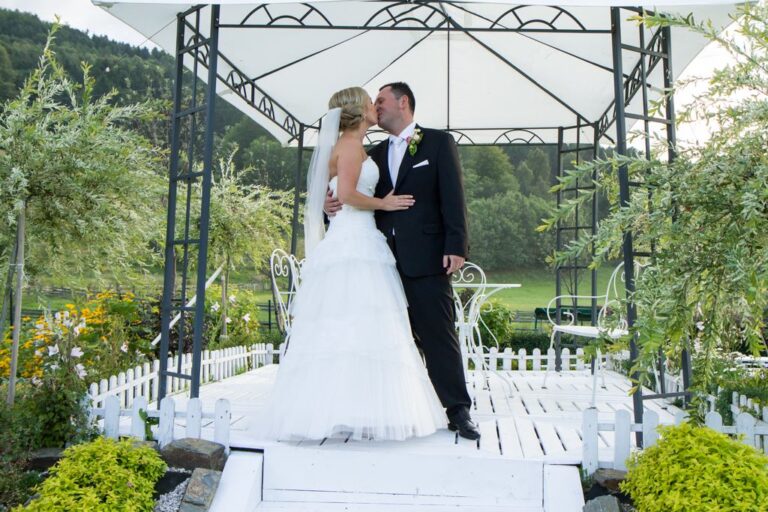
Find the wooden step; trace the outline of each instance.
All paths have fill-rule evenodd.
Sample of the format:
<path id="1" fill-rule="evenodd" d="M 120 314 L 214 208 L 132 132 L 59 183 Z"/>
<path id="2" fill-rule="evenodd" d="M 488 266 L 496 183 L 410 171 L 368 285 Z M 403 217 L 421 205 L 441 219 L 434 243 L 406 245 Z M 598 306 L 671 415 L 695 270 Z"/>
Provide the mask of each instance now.
<path id="1" fill-rule="evenodd" d="M 464 507 L 502 507 L 509 512 L 542 512 L 543 495 L 543 461 L 472 457 L 457 455 L 398 453 L 374 449 L 368 450 L 333 450 L 301 446 L 278 445 L 264 448 L 263 502 L 322 503 L 348 503 L 382 505 Z"/>

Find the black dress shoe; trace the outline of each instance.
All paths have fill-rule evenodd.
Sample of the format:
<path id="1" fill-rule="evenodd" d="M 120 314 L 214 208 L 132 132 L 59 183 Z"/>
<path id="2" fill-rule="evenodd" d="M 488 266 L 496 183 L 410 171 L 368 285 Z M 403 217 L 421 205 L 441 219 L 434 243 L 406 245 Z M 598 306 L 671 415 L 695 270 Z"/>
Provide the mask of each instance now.
<path id="1" fill-rule="evenodd" d="M 459 435 L 465 439 L 474 440 L 480 439 L 481 435 L 475 424 L 470 419 L 462 419 L 464 420 L 449 421 L 448 428 L 451 431 L 458 431 Z"/>

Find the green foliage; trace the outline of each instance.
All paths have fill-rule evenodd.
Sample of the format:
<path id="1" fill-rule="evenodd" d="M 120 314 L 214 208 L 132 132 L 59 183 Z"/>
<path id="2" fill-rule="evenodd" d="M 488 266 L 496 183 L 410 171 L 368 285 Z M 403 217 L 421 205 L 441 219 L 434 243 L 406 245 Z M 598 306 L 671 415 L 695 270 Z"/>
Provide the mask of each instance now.
<path id="1" fill-rule="evenodd" d="M 205 338 L 207 342 L 206 348 L 212 350 L 216 349 L 257 343 L 262 342 L 262 333 L 259 327 L 260 312 L 258 306 L 262 302 L 254 293 L 244 290 L 239 290 L 229 295 L 226 300 L 226 308 L 222 307 L 221 290 L 220 285 L 212 285 L 206 292 L 206 311 Z M 221 332 L 223 322 L 227 322 L 227 335 L 223 338 Z"/>
<path id="2" fill-rule="evenodd" d="M 768 406 L 768 369 L 757 370 L 751 373 L 743 369 L 734 369 L 721 375 L 717 382 L 719 389 L 719 394 L 715 390 L 716 396 L 716 410 L 723 418 L 724 424 L 733 424 L 733 415 L 731 410 L 732 396 L 734 392 L 745 396 L 750 399 L 755 403 L 762 406 Z"/>
<path id="3" fill-rule="evenodd" d="M 39 482 L 39 475 L 35 472 L 27 471 L 26 466 L 29 455 L 32 448 L 32 439 L 31 432 L 34 427 L 28 420 L 30 419 L 27 415 L 23 414 L 22 405 L 17 402 L 12 408 L 3 400 L 0 404 L 0 509 L 9 508 L 25 501 L 32 495 L 32 487 Z M 6 393 L 6 389 L 0 385 L 0 392 Z"/>
<path id="4" fill-rule="evenodd" d="M 552 246 L 553 238 L 549 233 L 543 235 L 536 232 L 536 227 L 551 209 L 545 200 L 534 196 L 526 197 L 516 191 L 511 191 L 504 194 L 473 200 L 468 203 L 469 228 L 471 253 L 469 258 L 486 270 L 508 269 L 541 265 Z"/>
<path id="5" fill-rule="evenodd" d="M 64 281 L 77 275 L 121 269 L 124 276 L 138 264 L 149 264 L 157 254 L 148 249 L 161 232 L 163 180 L 157 172 L 160 155 L 146 140 L 128 127 L 133 123 L 154 119 L 156 114 L 148 103 L 125 106 L 112 106 L 113 92 L 96 98 L 90 65 L 82 64 L 82 82 L 73 81 L 56 58 L 52 45 L 58 27 L 54 26 L 37 67 L 27 78 L 17 98 L 5 104 L 0 111 L 0 216 L 6 221 L 0 224 L 1 262 L 7 263 L 18 216 L 25 210 L 27 229 L 26 273 L 33 277 L 37 275 L 57 276 Z"/>
<path id="6" fill-rule="evenodd" d="M 253 265 L 257 270 L 266 266 L 270 254 L 273 249 L 282 245 L 284 237 L 290 230 L 292 215 L 292 193 L 273 191 L 265 187 L 245 184 L 243 177 L 251 171 L 247 169 L 238 173 L 233 163 L 233 154 L 228 159 L 220 162 L 218 175 L 213 182 L 211 193 L 209 239 L 211 258 L 218 264 L 228 263 L 231 269 L 247 263 Z"/>
<path id="7" fill-rule="evenodd" d="M 153 491 L 155 482 L 165 473 L 167 467 L 155 450 L 148 447 L 134 447 L 131 440 L 115 441 L 104 438 L 98 438 L 92 442 L 74 446 L 66 450 L 62 459 L 51 470 L 51 476 L 39 486 L 39 497 L 21 510 L 55 512 L 68 512 L 74 510 L 105 511 L 151 511 L 154 507 Z"/>
<path id="8" fill-rule="evenodd" d="M 490 198 L 501 193 L 514 192 L 520 192 L 520 187 L 514 172 L 514 168 L 502 150 L 497 147 L 464 147 L 460 150 L 466 197 L 474 199 Z"/>
<path id="9" fill-rule="evenodd" d="M 86 380 L 87 371 L 82 361 L 82 353 L 78 332 L 83 324 L 80 317 L 63 317 L 53 318 L 47 313 L 45 327 L 51 334 L 53 344 L 42 351 L 43 368 L 42 375 L 31 378 L 29 389 L 22 400 L 24 414 L 34 419 L 34 429 L 30 433 L 33 447 L 60 447 L 88 439 L 93 436 L 94 431 L 89 416 L 89 403 Z"/>
<path id="10" fill-rule="evenodd" d="M 656 445 L 632 456 L 629 461 L 627 477 L 620 488 L 631 496 L 637 509 L 643 512 L 768 512 L 768 457 L 754 449 L 706 427 L 696 427 L 685 423 L 677 427 L 669 426 L 659 428 L 662 437 Z"/>
<path id="11" fill-rule="evenodd" d="M 705 91 L 678 120 L 695 119 L 717 127 L 710 139 L 699 145 L 677 146 L 677 158 L 670 162 L 665 159 L 668 148 L 661 144 L 647 160 L 640 156 L 614 156 L 578 166 L 557 187 L 568 188 L 577 180 L 588 185 L 596 173 L 596 189 L 615 199 L 617 168 L 626 165 L 630 180 L 644 183 L 653 193 L 651 197 L 641 186 L 635 191 L 627 208 L 613 202 L 610 214 L 601 223 L 594 239 L 586 234 L 559 255 L 558 262 L 586 253 L 594 242 L 596 250 L 595 265 L 620 253 L 625 232 L 632 231 L 636 250 L 656 248 L 654 262 L 638 278 L 634 300 L 637 305 L 640 355 L 636 368 L 644 379 L 660 349 L 671 359 L 678 359 L 682 349 L 695 346 L 700 357 L 700 389 L 707 389 L 713 381 L 718 352 L 745 345 L 755 355 L 766 348 L 763 332 L 768 301 L 768 176 L 768 130 L 768 67 L 767 4 L 741 4 L 735 35 L 723 36 L 707 23 L 699 24 L 689 17 L 645 16 L 641 19 L 651 26 L 667 24 L 686 28 L 720 44 L 737 62 L 716 72 Z M 567 219 L 595 193 L 586 192 L 564 204 L 544 225 L 551 228 L 557 221 Z"/>
<path id="12" fill-rule="evenodd" d="M 480 334 L 485 346 L 495 346 L 494 339 L 499 343 L 499 348 L 503 350 L 505 343 L 512 335 L 514 331 L 513 321 L 514 319 L 514 314 L 512 310 L 497 300 L 491 299 L 484 304 L 481 310 Z"/>

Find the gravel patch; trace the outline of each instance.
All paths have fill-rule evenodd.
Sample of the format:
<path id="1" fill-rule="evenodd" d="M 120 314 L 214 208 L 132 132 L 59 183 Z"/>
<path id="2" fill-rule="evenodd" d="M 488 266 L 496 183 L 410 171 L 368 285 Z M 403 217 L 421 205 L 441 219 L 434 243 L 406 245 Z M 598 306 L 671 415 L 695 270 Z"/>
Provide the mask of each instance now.
<path id="1" fill-rule="evenodd" d="M 160 496 L 156 502 L 154 512 L 176 512 L 178 511 L 185 493 L 190 478 L 188 478 L 177 486 L 174 490 Z"/>

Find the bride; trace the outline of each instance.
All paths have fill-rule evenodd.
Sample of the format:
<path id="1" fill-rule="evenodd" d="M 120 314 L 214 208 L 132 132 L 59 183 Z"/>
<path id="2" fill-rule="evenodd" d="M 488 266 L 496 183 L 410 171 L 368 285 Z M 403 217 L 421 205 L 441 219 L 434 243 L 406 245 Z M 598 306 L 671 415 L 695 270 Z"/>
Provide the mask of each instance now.
<path id="1" fill-rule="evenodd" d="M 374 210 L 403 210 L 415 204 L 412 196 L 390 194 L 383 198 L 372 197 L 379 175 L 378 167 L 366 154 L 362 142 L 368 128 L 377 124 L 377 113 L 365 89 L 353 87 L 336 92 L 331 98 L 308 174 L 308 195 L 305 212 L 305 243 L 307 258 L 302 270 L 302 282 L 292 304 L 293 321 L 291 335 L 285 357 L 281 361 L 267 411 L 266 437 L 282 440 L 319 439 L 336 435 L 349 436 L 353 439 L 402 440 L 412 436 L 426 436 L 445 425 L 445 415 L 412 337 L 405 296 L 392 253 L 374 221 Z M 322 207 L 328 187 L 345 205 L 331 220 L 326 233 L 324 229 Z"/>

